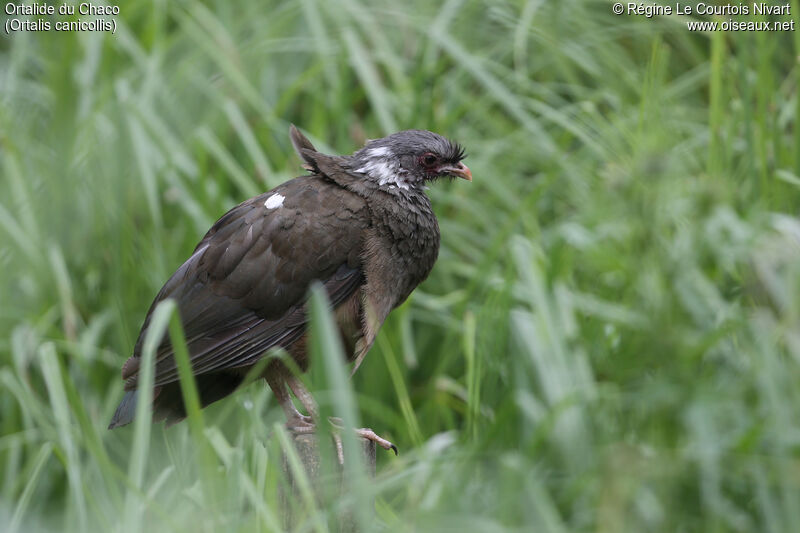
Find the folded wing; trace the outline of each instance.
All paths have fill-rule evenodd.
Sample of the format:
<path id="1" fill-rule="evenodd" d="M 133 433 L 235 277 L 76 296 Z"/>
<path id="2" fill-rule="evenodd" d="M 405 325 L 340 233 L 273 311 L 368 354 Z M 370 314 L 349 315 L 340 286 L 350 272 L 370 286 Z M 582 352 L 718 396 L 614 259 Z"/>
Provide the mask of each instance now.
<path id="1" fill-rule="evenodd" d="M 154 308 L 162 299 L 173 298 L 177 305 L 186 337 L 193 370 L 196 375 L 227 369 L 253 365 L 270 347 L 287 347 L 304 333 L 307 322 L 305 304 L 308 288 L 314 280 L 322 282 L 334 307 L 348 298 L 364 281 L 361 260 L 363 231 L 370 225 L 366 205 L 360 197 L 321 177 L 307 176 L 294 179 L 269 192 L 240 204 L 222 217 L 199 243 L 193 254 L 173 275 L 158 294 L 147 316 L 132 356 L 122 369 L 127 390 L 135 389 L 142 346 Z M 155 376 L 155 386 L 178 381 L 178 375 L 171 345 L 166 335 L 158 349 Z"/>

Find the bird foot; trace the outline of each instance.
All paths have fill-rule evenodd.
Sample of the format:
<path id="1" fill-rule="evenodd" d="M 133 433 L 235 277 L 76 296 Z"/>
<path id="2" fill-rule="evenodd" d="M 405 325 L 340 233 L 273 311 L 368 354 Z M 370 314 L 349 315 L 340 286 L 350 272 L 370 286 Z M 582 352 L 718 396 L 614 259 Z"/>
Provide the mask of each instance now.
<path id="1" fill-rule="evenodd" d="M 294 417 L 287 422 L 287 428 L 295 434 L 310 434 L 316 432 L 316 427 L 312 418 L 308 416 L 302 415 L 299 417 Z M 374 442 L 379 446 L 386 450 L 392 450 L 398 456 L 398 448 L 391 442 L 379 436 L 372 430 L 368 428 L 354 428 L 353 430 L 357 436 Z M 344 459 L 343 447 L 340 432 L 344 427 L 341 419 L 337 417 L 330 417 L 329 421 L 333 428 L 332 434 L 337 452 L 337 458 L 340 465 L 343 465 Z"/>
<path id="2" fill-rule="evenodd" d="M 357 428 L 355 430 L 356 434 L 362 438 L 373 441 L 379 446 L 386 450 L 392 450 L 397 457 L 398 454 L 398 448 L 394 444 L 387 440 L 374 433 L 374 431 L 368 428 Z"/>
<path id="3" fill-rule="evenodd" d="M 296 433 L 312 433 L 314 429 L 314 422 L 312 416 L 302 415 L 298 414 L 288 419 L 286 425 L 287 429 Z M 310 431 L 301 431 L 306 428 L 310 428 Z"/>

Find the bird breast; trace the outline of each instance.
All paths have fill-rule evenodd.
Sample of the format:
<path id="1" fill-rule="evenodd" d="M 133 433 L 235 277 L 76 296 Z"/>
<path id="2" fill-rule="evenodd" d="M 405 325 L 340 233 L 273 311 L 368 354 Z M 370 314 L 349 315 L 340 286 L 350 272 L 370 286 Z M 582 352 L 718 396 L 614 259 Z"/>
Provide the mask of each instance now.
<path id="1" fill-rule="evenodd" d="M 439 227 L 429 200 L 424 194 L 420 193 L 401 202 L 387 202 L 377 207 L 373 206 L 373 233 L 367 243 L 368 264 L 372 264 L 387 274 L 386 283 L 390 283 L 394 299 L 392 307 L 400 305 L 416 287 L 420 283 L 429 275 L 438 256 L 440 237 Z"/>

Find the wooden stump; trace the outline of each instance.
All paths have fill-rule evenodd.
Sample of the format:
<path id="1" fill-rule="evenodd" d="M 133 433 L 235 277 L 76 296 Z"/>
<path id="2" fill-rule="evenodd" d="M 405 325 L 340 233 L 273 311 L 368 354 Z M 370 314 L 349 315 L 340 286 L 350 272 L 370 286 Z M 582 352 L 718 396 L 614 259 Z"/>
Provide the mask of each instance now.
<path id="1" fill-rule="evenodd" d="M 325 470 L 322 464 L 322 456 L 320 452 L 318 440 L 316 434 L 292 434 L 292 441 L 298 456 L 304 467 L 307 476 L 318 503 L 322 501 L 321 492 Z M 291 503 L 288 498 L 295 502 L 302 498 L 299 487 L 292 474 L 288 459 L 285 452 L 282 459 L 282 468 L 284 476 L 288 481 L 287 488 L 281 491 L 281 505 L 283 513 L 283 525 L 286 530 L 291 530 L 299 520 L 293 515 L 302 511 L 302 506 Z M 376 470 L 376 443 L 367 439 L 358 439 L 360 450 L 359 456 L 363 462 L 365 473 L 368 479 L 374 478 Z M 337 523 L 333 526 L 333 530 L 345 533 L 354 533 L 358 531 L 357 523 L 351 513 L 345 513 L 338 517 Z M 339 494 L 345 489 L 344 468 L 337 462 L 334 469 L 336 479 L 327 481 L 338 487 Z M 331 452 L 329 456 L 336 462 L 336 452 L 334 442 L 330 442 Z M 370 516 L 374 515 L 374 501 L 369 501 Z"/>

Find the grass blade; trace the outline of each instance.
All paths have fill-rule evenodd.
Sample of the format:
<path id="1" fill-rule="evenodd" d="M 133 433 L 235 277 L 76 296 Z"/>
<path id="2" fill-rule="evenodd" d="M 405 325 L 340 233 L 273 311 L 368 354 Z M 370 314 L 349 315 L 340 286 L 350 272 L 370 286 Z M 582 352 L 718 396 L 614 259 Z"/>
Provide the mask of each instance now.
<path id="1" fill-rule="evenodd" d="M 175 310 L 175 303 L 171 300 L 166 300 L 158 304 L 153 313 L 142 349 L 140 370 L 138 376 L 136 414 L 133 424 L 134 428 L 133 441 L 128 471 L 128 477 L 133 488 L 127 495 L 125 507 L 124 523 L 128 531 L 137 532 L 142 531 L 144 502 L 140 499 L 144 493 L 144 477 L 148 458 L 150 437 L 152 425 L 152 408 L 155 358 L 158 347 L 167 330 L 170 317 Z"/>
<path id="2" fill-rule="evenodd" d="M 33 462 L 34 466 L 28 478 L 28 480 L 22 493 L 18 499 L 15 510 L 8 525 L 8 533 L 16 533 L 19 529 L 40 477 L 42 470 L 52 454 L 53 445 L 48 442 L 41 446 L 40 450 Z"/>

